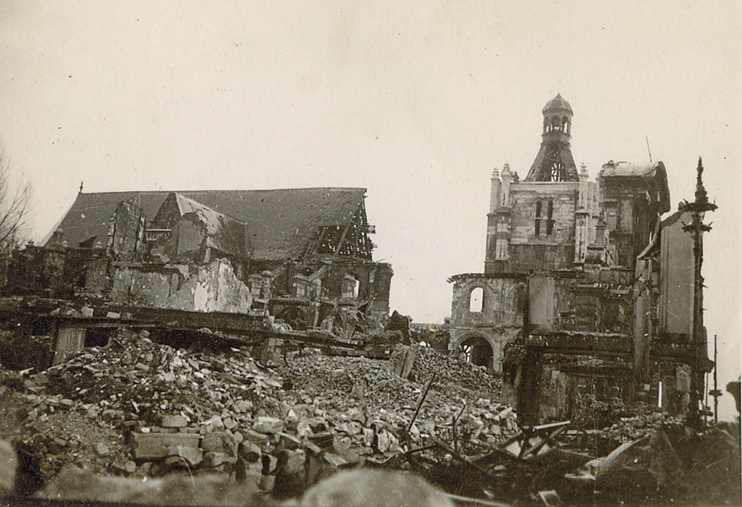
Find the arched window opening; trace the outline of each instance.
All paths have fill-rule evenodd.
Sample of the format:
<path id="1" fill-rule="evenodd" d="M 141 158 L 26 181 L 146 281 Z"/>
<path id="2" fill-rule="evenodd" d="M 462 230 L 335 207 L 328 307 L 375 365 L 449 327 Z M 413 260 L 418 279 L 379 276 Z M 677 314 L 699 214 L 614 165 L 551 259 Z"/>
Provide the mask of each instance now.
<path id="1" fill-rule="evenodd" d="M 570 124 L 569 120 L 566 116 L 562 118 L 563 131 L 568 134 L 570 133 Z"/>
<path id="2" fill-rule="evenodd" d="M 476 313 L 482 312 L 483 306 L 484 291 L 481 287 L 477 287 L 472 290 L 470 294 L 469 311 Z"/>
<path id="3" fill-rule="evenodd" d="M 535 210 L 535 236 L 539 237 L 540 233 L 540 226 L 542 211 L 542 205 L 541 201 L 536 201 Z"/>
<path id="4" fill-rule="evenodd" d="M 553 217 L 553 201 L 549 199 L 547 207 L 546 235 L 552 235 L 554 222 Z"/>

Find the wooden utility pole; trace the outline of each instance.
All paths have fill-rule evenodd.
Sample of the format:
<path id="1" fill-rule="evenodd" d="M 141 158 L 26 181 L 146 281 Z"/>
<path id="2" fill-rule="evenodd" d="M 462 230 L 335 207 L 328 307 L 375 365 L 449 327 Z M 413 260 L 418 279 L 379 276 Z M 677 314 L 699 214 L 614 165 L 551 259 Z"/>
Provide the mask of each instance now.
<path id="1" fill-rule="evenodd" d="M 718 385 L 717 350 L 717 335 L 714 335 L 714 389 L 708 393 L 714 397 L 714 424 L 718 423 L 718 397 L 724 394 L 718 389 Z"/>

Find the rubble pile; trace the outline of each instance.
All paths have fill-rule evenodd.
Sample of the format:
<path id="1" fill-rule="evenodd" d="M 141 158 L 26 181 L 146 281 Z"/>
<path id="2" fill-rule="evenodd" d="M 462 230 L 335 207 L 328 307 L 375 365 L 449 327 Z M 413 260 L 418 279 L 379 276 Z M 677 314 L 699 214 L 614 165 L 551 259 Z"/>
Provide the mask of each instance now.
<path id="1" fill-rule="evenodd" d="M 458 410 L 468 401 L 473 402 L 482 398 L 494 401 L 493 410 L 498 411 L 500 394 L 500 378 L 483 368 L 469 364 L 462 364 L 428 348 L 415 346 L 416 354 L 410 377 L 415 381 L 406 380 L 392 372 L 397 351 L 393 352 L 390 362 L 360 357 L 342 357 L 326 356 L 315 349 L 307 349 L 287 355 L 286 362 L 277 369 L 290 386 L 301 396 L 323 396 L 332 398 L 341 407 L 364 405 L 371 411 L 384 409 L 393 411 L 408 410 L 415 405 L 424 386 L 436 375 L 427 398 L 429 402 L 421 413 L 421 419 L 428 406 L 438 406 L 447 416 Z"/>
<path id="2" fill-rule="evenodd" d="M 630 417 L 624 417 L 608 428 L 601 431 L 601 438 L 611 441 L 614 447 L 629 441 L 640 439 L 655 432 L 667 424 L 683 424 L 683 417 L 679 416 L 669 416 L 668 414 L 657 411 L 647 414 L 641 414 Z"/>
<path id="3" fill-rule="evenodd" d="M 429 347 L 416 345 L 411 348 L 416 352 L 415 361 L 411 371 L 412 376 L 422 383 L 428 382 L 433 372 L 437 372 L 438 380 L 454 388 L 460 388 L 464 390 L 476 393 L 480 396 L 491 396 L 493 392 L 500 395 L 502 384 L 502 378 L 486 367 L 465 363 L 448 355 L 444 355 Z"/>
<path id="4" fill-rule="evenodd" d="M 220 351 L 199 351 L 175 348 L 151 341 L 146 331 L 138 333 L 121 330 L 105 346 L 92 347 L 45 371 L 3 372 L 2 414 L 7 422 L 0 436 L 37 459 L 40 479 L 49 480 L 67 463 L 104 475 L 159 477 L 173 471 L 221 473 L 240 481 L 251 480 L 269 491 L 286 490 L 287 469 L 297 473 L 313 458 L 317 477 L 301 477 L 302 489 L 320 477 L 323 470 L 349 466 L 367 460 L 381 464 L 405 450 L 427 445 L 434 439 L 450 440 L 455 415 L 459 439 L 471 437 L 494 445 L 517 432 L 516 417 L 512 410 L 498 401 L 461 388 L 453 389 L 451 378 L 462 378 L 468 365 L 452 364 L 452 370 L 427 386 L 402 379 L 389 371 L 389 361 L 355 357 L 329 357 L 312 348 L 290 354 L 276 372 L 253 360 L 247 348 L 231 348 Z M 424 367 L 438 368 L 436 361 L 423 353 L 415 366 L 423 379 L 433 377 Z M 486 377 L 485 373 L 473 368 L 469 378 Z"/>
<path id="5" fill-rule="evenodd" d="M 274 370 L 253 359 L 248 348 L 223 347 L 214 350 L 175 348 L 149 340 L 148 333 L 121 330 L 104 346 L 92 347 L 45 371 L 0 372 L 0 439 L 12 442 L 19 456 L 21 474 L 28 494 L 46 482 L 48 496 L 61 487 L 55 478 L 80 477 L 83 472 L 101 477 L 99 489 L 130 488 L 128 483 L 110 482 L 106 477 L 159 480 L 185 473 L 194 489 L 213 487 L 212 476 L 275 502 L 298 496 L 322 479 L 345 468 L 370 467 L 413 471 L 452 495 L 526 505 L 542 504 L 557 499 L 571 503 L 633 501 L 655 504 L 713 497 L 722 505 L 740 489 L 731 478 L 739 458 L 739 442 L 720 429 L 698 434 L 651 408 L 641 409 L 604 429 L 579 429 L 569 421 L 519 428 L 515 412 L 499 398 L 499 378 L 486 370 L 443 357 L 426 347 L 406 347 L 389 361 L 357 357 L 327 356 L 311 347 L 288 353 Z M 401 368 L 413 381 L 393 373 Z"/>

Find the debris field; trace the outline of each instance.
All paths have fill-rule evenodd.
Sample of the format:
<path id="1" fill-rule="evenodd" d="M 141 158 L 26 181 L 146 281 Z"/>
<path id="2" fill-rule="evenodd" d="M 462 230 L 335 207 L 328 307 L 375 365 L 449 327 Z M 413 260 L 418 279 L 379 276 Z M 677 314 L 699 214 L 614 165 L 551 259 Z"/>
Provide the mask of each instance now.
<path id="1" fill-rule="evenodd" d="M 522 428 L 498 376 L 486 368 L 461 362 L 423 346 L 396 346 L 389 360 L 327 355 L 311 347 L 297 348 L 265 365 L 254 359 L 248 347 L 224 346 L 179 348 L 154 342 L 146 331 L 121 330 L 103 347 L 91 347 L 47 370 L 3 371 L 0 389 L 0 438 L 14 444 L 20 462 L 17 495 L 31 494 L 56 499 L 66 482 L 80 483 L 79 475 L 141 481 L 185 477 L 219 480 L 236 488 L 250 486 L 251 503 L 278 504 L 293 501 L 318 482 L 345 469 L 378 468 L 418 473 L 462 505 L 474 498 L 494 504 L 542 505 L 557 497 L 566 502 L 658 504 L 712 498 L 721 506 L 735 494 L 734 463 L 739 477 L 739 443 L 721 428 L 700 435 L 683 426 L 682 421 L 647 409 L 619 419 L 610 428 L 579 428 L 567 421 Z M 131 500 L 125 496 L 112 497 L 113 502 Z M 105 490 L 116 491 L 106 482 Z"/>

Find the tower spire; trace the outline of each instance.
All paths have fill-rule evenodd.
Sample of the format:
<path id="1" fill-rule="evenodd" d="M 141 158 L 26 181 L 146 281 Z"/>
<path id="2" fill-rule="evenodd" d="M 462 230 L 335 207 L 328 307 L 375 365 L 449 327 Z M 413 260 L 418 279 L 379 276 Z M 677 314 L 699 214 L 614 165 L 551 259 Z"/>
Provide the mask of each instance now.
<path id="1" fill-rule="evenodd" d="M 559 93 L 545 105 L 542 111 L 544 118 L 543 123 L 542 144 L 534 162 L 530 169 L 524 181 L 550 181 L 554 182 L 569 181 L 579 181 L 579 175 L 570 148 L 571 127 L 573 112 L 568 102 Z"/>

